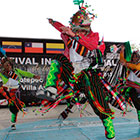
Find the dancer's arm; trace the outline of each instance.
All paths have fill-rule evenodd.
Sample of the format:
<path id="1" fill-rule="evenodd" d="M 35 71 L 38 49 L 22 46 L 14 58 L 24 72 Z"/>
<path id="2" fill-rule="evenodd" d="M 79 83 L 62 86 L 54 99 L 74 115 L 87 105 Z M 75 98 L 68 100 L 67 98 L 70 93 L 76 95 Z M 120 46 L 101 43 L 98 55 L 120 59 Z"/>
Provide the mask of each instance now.
<path id="1" fill-rule="evenodd" d="M 50 24 L 63 34 L 67 35 L 74 38 L 75 39 L 82 45 L 89 49 L 90 50 L 97 49 L 99 38 L 99 33 L 93 33 L 91 30 L 90 33 L 86 36 L 81 33 L 79 34 L 73 32 L 70 28 L 65 26 L 59 22 L 55 21 L 51 19 L 48 19 Z"/>
<path id="2" fill-rule="evenodd" d="M 62 33 L 64 34 L 68 34 L 66 35 L 70 36 L 76 40 L 82 45 L 89 49 L 90 50 L 97 49 L 99 38 L 99 34 L 97 33 L 93 33 L 91 30 L 90 33 L 87 35 L 85 35 L 81 33 L 75 33 L 68 27 L 64 27 L 66 26 L 62 27 L 64 26 L 60 27 L 61 30 L 62 28 Z"/>
<path id="3" fill-rule="evenodd" d="M 137 64 L 129 63 L 127 61 L 126 65 L 127 67 L 133 70 L 140 70 L 140 63 Z"/>
<path id="4" fill-rule="evenodd" d="M 120 58 L 121 63 L 125 64 L 126 62 L 126 58 L 125 60 L 124 53 L 125 47 L 122 45 L 121 47 Z"/>
<path id="5" fill-rule="evenodd" d="M 22 76 L 28 77 L 31 78 L 40 79 L 40 76 L 34 74 L 30 72 L 24 71 L 20 69 L 16 69 L 16 72 L 20 74 Z"/>
<path id="6" fill-rule="evenodd" d="M 61 32 L 64 31 L 60 28 L 62 27 L 66 27 L 64 25 L 57 21 L 52 20 L 54 19 L 49 18 L 48 20 L 50 24 L 54 27 L 59 31 Z"/>
<path id="7" fill-rule="evenodd" d="M 120 54 L 120 60 L 122 64 L 129 68 L 133 70 L 140 70 L 140 63 L 136 64 L 129 62 L 128 63 L 124 57 L 124 52 L 125 48 L 126 47 L 122 46 Z"/>

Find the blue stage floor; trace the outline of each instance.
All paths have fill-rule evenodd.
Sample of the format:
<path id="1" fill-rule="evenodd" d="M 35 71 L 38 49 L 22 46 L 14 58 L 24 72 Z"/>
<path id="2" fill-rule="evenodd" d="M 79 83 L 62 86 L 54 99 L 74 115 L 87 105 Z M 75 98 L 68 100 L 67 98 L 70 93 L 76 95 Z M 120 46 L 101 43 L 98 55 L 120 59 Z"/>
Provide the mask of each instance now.
<path id="1" fill-rule="evenodd" d="M 5 128 L 7 129 L 0 130 L 0 140 L 106 140 L 105 136 L 104 135 L 104 128 L 101 122 L 98 118 L 94 117 L 84 117 L 82 118 L 70 118 L 63 122 L 60 127 L 60 122 L 56 119 L 47 120 L 43 120 L 34 122 L 26 123 L 17 125 L 17 130 L 10 130 L 10 128 Z M 114 124 L 116 135 L 116 139 L 119 140 L 128 140 L 134 138 L 140 138 L 140 127 L 138 121 L 133 119 L 119 118 L 115 118 L 114 120 Z"/>

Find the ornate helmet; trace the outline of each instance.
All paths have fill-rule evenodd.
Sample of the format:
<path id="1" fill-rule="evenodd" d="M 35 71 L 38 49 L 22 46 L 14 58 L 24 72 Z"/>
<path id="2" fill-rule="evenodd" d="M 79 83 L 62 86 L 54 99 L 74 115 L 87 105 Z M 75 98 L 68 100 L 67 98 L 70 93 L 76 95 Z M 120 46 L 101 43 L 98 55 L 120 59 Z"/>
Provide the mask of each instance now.
<path id="1" fill-rule="evenodd" d="M 93 20 L 95 16 L 96 17 L 92 12 L 91 14 L 88 10 L 87 12 L 87 8 L 90 7 L 86 5 L 84 8 L 84 6 L 80 7 L 78 11 L 71 17 L 70 24 L 73 31 L 79 30 L 79 29 L 87 31 L 90 31 L 90 27 L 92 20 L 92 18 Z M 91 16 L 93 17 L 90 17 Z"/>

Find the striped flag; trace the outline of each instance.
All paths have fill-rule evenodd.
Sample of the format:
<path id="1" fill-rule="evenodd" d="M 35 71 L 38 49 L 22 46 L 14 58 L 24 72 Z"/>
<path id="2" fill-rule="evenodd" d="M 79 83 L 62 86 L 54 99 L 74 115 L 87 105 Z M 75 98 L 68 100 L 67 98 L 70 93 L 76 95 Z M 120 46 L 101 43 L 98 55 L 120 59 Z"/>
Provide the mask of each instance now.
<path id="1" fill-rule="evenodd" d="M 39 43 L 29 42 L 25 42 L 25 53 L 43 53 L 43 43 Z"/>
<path id="2" fill-rule="evenodd" d="M 20 53 L 22 52 L 22 42 L 18 42 L 8 41 L 2 41 L 2 46 L 4 51 L 5 50 L 7 52 Z"/>
<path id="3" fill-rule="evenodd" d="M 60 54 L 64 52 L 64 44 L 62 43 L 46 43 L 46 53 L 51 53 Z"/>

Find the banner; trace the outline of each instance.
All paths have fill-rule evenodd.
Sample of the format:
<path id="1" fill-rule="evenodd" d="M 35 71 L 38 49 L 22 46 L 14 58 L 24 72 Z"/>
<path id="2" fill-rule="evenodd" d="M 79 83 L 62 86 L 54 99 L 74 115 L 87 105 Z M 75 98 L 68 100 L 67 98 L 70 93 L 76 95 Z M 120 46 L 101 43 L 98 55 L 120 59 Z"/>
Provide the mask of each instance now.
<path id="1" fill-rule="evenodd" d="M 31 78 L 23 77 L 20 82 L 21 84 L 21 92 L 18 96 L 21 100 L 27 104 L 31 105 L 34 101 L 34 103 L 38 103 L 41 101 L 39 97 L 43 94 L 44 94 L 44 87 L 51 63 L 51 60 L 54 55 L 58 54 L 63 53 L 64 49 L 64 44 L 62 40 L 50 40 L 40 39 L 42 40 L 36 39 L 10 38 L 0 38 L 0 42 L 3 47 L 6 51 L 6 55 L 14 60 L 15 63 L 17 68 L 33 73 L 37 75 L 40 75 L 41 78 L 38 80 Z M 111 50 L 111 46 L 115 44 L 115 45 L 119 45 L 123 43 L 107 42 L 105 42 L 106 50 L 105 49 L 104 60 L 104 64 L 103 71 L 110 71 L 110 75 L 111 74 L 112 68 L 116 66 L 117 61 L 119 57 L 119 54 L 115 53 L 117 54 L 112 58 L 110 57 L 113 52 Z M 10 53 L 10 49 L 14 47 L 7 47 L 5 46 L 9 44 L 17 46 L 14 49 L 16 50 L 20 49 L 20 51 L 13 51 L 13 49 Z M 4 57 L 0 53 L 0 58 Z M 1 97 L 0 95 L 0 99 L 3 99 L 2 95 Z"/>

